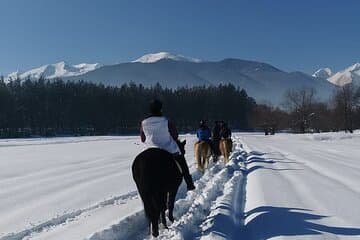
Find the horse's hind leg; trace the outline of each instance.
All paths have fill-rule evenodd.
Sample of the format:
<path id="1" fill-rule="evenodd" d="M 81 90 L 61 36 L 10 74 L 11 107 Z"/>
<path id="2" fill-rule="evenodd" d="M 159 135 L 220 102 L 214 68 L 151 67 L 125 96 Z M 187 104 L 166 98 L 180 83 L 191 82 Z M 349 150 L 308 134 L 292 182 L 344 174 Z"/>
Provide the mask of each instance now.
<path id="1" fill-rule="evenodd" d="M 197 154 L 196 159 L 197 165 L 197 169 L 202 171 L 203 170 L 202 159 L 201 155 L 198 153 Z"/>
<path id="2" fill-rule="evenodd" d="M 165 229 L 168 229 L 165 215 L 165 210 L 163 210 L 162 212 L 161 210 L 160 216 L 160 220 L 163 225 Z"/>
<path id="3" fill-rule="evenodd" d="M 167 193 L 165 192 L 161 193 L 160 193 L 158 197 L 158 204 L 160 221 L 167 230 L 167 225 L 165 215 L 166 208 L 167 202 Z"/>
<path id="4" fill-rule="evenodd" d="M 152 236 L 157 237 L 159 236 L 159 230 L 158 219 L 152 219 L 151 222 L 151 232 Z"/>
<path id="5" fill-rule="evenodd" d="M 149 201 L 149 206 L 151 206 L 147 214 L 151 222 L 151 232 L 152 236 L 157 237 L 159 234 L 159 223 L 160 213 L 162 209 L 165 209 L 159 204 L 163 204 L 161 202 L 161 194 L 159 193 L 155 193 L 148 199 Z M 145 206 L 145 200 L 144 202 L 144 208 Z"/>
<path id="6" fill-rule="evenodd" d="M 203 168 L 202 157 L 200 154 L 197 159 L 197 169 L 201 171 L 203 171 Z"/>
<path id="7" fill-rule="evenodd" d="M 226 148 L 224 155 L 224 162 L 226 165 L 229 161 L 229 153 L 227 149 Z"/>
<path id="8" fill-rule="evenodd" d="M 168 203 L 167 201 L 168 207 L 168 217 L 171 222 L 175 222 L 174 221 L 173 213 L 175 200 L 176 196 L 176 192 L 169 192 L 168 197 Z"/>
<path id="9" fill-rule="evenodd" d="M 202 154 L 201 159 L 201 170 L 204 171 L 205 169 L 205 158 Z"/>

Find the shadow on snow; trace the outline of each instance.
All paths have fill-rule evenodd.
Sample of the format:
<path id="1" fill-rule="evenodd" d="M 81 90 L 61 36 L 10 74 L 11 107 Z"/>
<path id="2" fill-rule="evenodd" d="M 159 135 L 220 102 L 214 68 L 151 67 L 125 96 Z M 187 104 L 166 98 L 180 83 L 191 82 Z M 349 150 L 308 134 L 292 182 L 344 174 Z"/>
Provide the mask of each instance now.
<path id="1" fill-rule="evenodd" d="M 353 236 L 360 235 L 360 228 L 338 227 L 328 226 L 312 222 L 311 221 L 319 220 L 328 217 L 326 216 L 311 214 L 312 211 L 307 209 L 292 208 L 288 208 L 268 206 L 263 206 L 251 210 L 245 214 L 246 218 L 251 218 L 254 214 L 258 214 L 246 224 L 241 235 L 245 235 L 246 239 L 267 239 L 278 236 L 290 236 L 313 235 L 319 235 L 325 233 L 338 235 Z"/>

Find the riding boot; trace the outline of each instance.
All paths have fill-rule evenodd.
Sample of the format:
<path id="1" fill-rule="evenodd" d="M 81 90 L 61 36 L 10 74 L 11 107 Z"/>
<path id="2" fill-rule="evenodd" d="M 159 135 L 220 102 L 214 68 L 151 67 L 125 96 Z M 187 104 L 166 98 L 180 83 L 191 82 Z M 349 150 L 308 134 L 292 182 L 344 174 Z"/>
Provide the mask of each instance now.
<path id="1" fill-rule="evenodd" d="M 192 178 L 189 172 L 189 169 L 184 156 L 182 155 L 175 155 L 174 158 L 179 164 L 181 168 L 181 170 L 183 174 L 184 179 L 186 183 L 188 191 L 189 190 L 194 190 L 195 188 Z"/>
<path id="2" fill-rule="evenodd" d="M 215 139 L 212 140 L 213 150 L 213 159 L 214 163 L 218 161 L 218 158 L 220 154 L 219 145 L 219 140 Z"/>

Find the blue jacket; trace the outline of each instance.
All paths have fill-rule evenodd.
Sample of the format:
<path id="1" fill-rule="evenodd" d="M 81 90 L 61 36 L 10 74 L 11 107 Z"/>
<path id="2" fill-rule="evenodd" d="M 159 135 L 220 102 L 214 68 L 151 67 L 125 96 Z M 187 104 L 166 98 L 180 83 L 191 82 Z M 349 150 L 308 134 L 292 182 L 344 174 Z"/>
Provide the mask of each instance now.
<path id="1" fill-rule="evenodd" d="M 209 140 L 211 136 L 211 132 L 209 128 L 207 128 L 201 129 L 201 128 L 197 130 L 197 138 L 201 141 L 205 141 Z"/>

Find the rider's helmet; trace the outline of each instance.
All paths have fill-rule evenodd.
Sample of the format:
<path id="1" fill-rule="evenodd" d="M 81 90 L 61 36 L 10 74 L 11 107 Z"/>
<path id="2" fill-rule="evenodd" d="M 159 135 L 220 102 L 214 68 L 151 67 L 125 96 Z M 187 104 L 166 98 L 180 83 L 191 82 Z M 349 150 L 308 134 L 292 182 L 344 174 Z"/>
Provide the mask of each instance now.
<path id="1" fill-rule="evenodd" d="M 162 103 L 161 101 L 157 99 L 153 99 L 150 103 L 149 108 L 151 114 L 156 115 L 161 115 L 162 109 Z"/>

